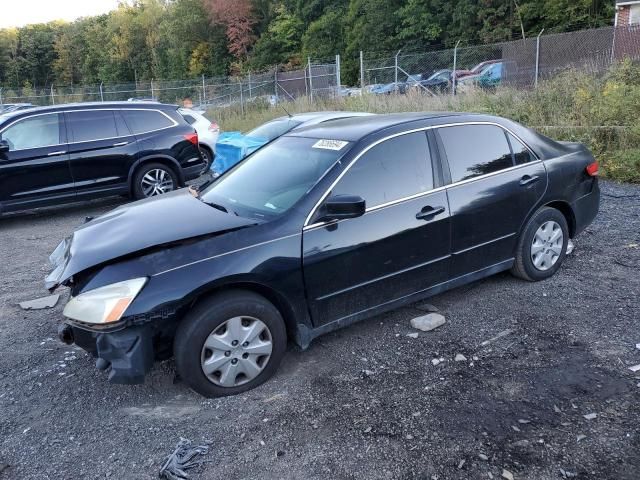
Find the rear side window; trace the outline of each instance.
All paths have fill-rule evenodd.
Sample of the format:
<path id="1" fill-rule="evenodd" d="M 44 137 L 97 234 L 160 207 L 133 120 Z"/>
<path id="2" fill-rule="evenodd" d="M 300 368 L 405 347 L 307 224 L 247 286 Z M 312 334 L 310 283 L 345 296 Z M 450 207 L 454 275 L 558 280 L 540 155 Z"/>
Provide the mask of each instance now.
<path id="1" fill-rule="evenodd" d="M 154 131 L 173 126 L 173 122 L 167 117 L 158 111 L 152 110 L 122 110 L 121 112 L 126 122 L 133 134 L 139 134 Z"/>
<path id="2" fill-rule="evenodd" d="M 92 111 L 76 111 L 67 113 L 67 122 L 70 133 L 71 141 L 76 142 L 81 142 L 104 139 L 114 138 L 118 136 L 114 114 L 114 112 L 109 110 L 96 110 Z"/>
<path id="3" fill-rule="evenodd" d="M 463 125 L 461 126 L 445 127 L 437 129 L 445 151 L 451 173 L 453 183 L 494 172 L 514 166 L 511 151 L 504 132 L 501 128 L 493 125 Z"/>
<path id="4" fill-rule="evenodd" d="M 182 116 L 189 125 L 193 125 L 196 121 L 196 120 L 193 116 L 186 114 L 182 114 Z"/>
<path id="5" fill-rule="evenodd" d="M 390 139 L 378 144 L 365 153 L 348 171 L 332 191 L 333 195 L 347 194 L 360 196 L 365 199 L 367 208 L 373 207 L 433 189 L 434 185 L 428 141 L 425 132 L 415 132 Z"/>
<path id="6" fill-rule="evenodd" d="M 509 140 L 513 152 L 516 165 L 524 164 L 536 160 L 535 156 L 516 138 L 511 134 L 507 132 L 507 136 Z"/>
<path id="7" fill-rule="evenodd" d="M 64 143 L 61 138 L 61 131 L 60 127 L 61 123 L 59 114 L 54 113 L 52 114 L 38 115 L 20 120 L 10 126 L 0 134 L 0 139 L 8 142 L 10 150 L 21 150 L 51 146 L 55 146 Z"/>

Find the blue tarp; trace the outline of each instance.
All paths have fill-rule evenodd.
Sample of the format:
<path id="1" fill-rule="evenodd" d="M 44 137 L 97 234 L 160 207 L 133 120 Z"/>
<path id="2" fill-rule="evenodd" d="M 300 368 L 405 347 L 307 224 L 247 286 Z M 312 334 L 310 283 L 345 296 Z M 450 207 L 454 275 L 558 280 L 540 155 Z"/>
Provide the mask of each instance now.
<path id="1" fill-rule="evenodd" d="M 240 132 L 227 132 L 219 135 L 216 145 L 216 155 L 213 163 L 211 169 L 215 174 L 221 174 L 228 170 L 244 158 L 268 142 L 268 138 L 252 137 L 244 135 Z"/>

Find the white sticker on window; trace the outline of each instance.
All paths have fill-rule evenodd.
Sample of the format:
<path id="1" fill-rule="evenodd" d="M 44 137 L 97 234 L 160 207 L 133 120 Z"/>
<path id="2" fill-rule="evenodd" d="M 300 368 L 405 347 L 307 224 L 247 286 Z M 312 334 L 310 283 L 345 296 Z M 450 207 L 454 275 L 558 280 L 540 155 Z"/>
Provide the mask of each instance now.
<path id="1" fill-rule="evenodd" d="M 318 141 L 314 144 L 312 148 L 332 150 L 338 151 L 345 147 L 348 143 L 347 141 L 333 140 L 327 139 L 323 139 Z"/>

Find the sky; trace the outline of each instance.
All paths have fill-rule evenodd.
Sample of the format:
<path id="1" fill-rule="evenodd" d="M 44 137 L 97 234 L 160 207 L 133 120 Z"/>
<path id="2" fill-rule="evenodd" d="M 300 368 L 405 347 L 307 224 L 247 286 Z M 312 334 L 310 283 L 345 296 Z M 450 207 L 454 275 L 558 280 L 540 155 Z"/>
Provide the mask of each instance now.
<path id="1" fill-rule="evenodd" d="M 23 26 L 27 24 L 47 22 L 60 19 L 70 21 L 79 17 L 95 15 L 105 13 L 117 7 L 118 0 L 0 0 L 0 28 Z"/>

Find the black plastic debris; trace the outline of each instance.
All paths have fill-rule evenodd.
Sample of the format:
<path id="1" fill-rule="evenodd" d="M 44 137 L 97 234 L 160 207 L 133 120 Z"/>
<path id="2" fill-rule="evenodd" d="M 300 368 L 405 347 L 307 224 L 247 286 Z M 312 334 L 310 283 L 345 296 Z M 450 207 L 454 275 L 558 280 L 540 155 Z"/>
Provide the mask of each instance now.
<path id="1" fill-rule="evenodd" d="M 206 441 L 204 445 L 193 446 L 191 441 L 181 437 L 173 453 L 168 456 L 159 473 L 159 478 L 170 480 L 179 480 L 190 479 L 190 475 L 185 471 L 210 462 L 206 460 L 196 460 L 196 457 L 206 455 L 209 451 L 209 447 L 212 442 Z"/>

